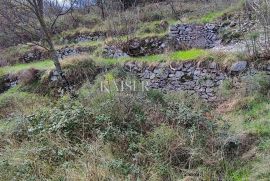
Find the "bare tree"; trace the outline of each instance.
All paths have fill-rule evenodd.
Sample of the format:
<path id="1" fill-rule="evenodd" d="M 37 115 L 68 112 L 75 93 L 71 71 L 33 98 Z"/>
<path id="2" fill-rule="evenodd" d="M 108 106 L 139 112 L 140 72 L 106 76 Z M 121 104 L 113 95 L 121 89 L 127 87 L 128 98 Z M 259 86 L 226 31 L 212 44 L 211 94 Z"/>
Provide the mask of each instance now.
<path id="1" fill-rule="evenodd" d="M 260 25 L 261 25 L 263 30 L 264 40 L 263 45 L 265 50 L 267 50 L 267 52 L 270 52 L 270 4 L 269 0 L 260 0 L 258 1 L 254 1 L 251 3 L 249 3 L 250 7 L 254 10 L 256 16 L 259 21 Z"/>
<path id="2" fill-rule="evenodd" d="M 31 35 L 35 39 L 39 39 L 40 41 L 34 43 L 45 48 L 51 53 L 51 57 L 54 63 L 56 70 L 64 81 L 64 88 L 71 93 L 71 89 L 69 83 L 64 74 L 61 66 L 59 60 L 52 38 L 54 28 L 58 19 L 62 16 L 72 11 L 74 5 L 77 0 L 65 0 L 60 2 L 56 0 L 1 0 L 0 8 L 0 15 L 5 21 L 11 29 L 13 29 L 15 34 L 19 32 L 23 32 Z"/>

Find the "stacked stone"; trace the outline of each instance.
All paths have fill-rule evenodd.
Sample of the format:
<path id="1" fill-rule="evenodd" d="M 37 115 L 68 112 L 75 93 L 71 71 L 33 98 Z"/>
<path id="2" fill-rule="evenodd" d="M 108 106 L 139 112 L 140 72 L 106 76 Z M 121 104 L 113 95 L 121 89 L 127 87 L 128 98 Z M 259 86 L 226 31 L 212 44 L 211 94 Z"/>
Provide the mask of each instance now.
<path id="1" fill-rule="evenodd" d="M 164 51 L 166 47 L 166 37 L 159 38 L 157 37 L 149 37 L 151 38 L 139 39 L 134 39 L 127 42 L 122 45 L 123 47 L 124 52 L 125 52 L 130 56 L 134 57 L 151 55 L 155 54 L 159 54 L 164 53 Z"/>
<path id="2" fill-rule="evenodd" d="M 68 37 L 64 38 L 64 42 L 71 42 L 69 41 L 76 42 L 81 42 L 94 41 L 101 40 L 105 39 L 106 35 L 104 32 L 93 32 L 93 33 L 77 34 L 70 36 L 66 36 Z"/>
<path id="3" fill-rule="evenodd" d="M 93 52 L 96 48 L 97 47 L 75 47 L 77 48 L 73 47 L 67 47 L 65 48 L 64 48 L 57 50 L 58 58 L 62 59 L 69 56 L 73 56 L 81 53 L 89 52 Z"/>
<path id="4" fill-rule="evenodd" d="M 17 76 L 7 75 L 0 77 L 0 93 L 2 93 L 13 87 L 14 87 L 18 84 L 18 80 Z"/>
<path id="5" fill-rule="evenodd" d="M 101 40 L 105 38 L 105 36 L 103 35 L 92 35 L 94 36 L 90 35 L 79 35 L 79 36 L 75 38 L 76 43 L 77 42 L 81 42 L 94 41 Z"/>
<path id="6" fill-rule="evenodd" d="M 188 91 L 193 93 L 197 93 L 199 96 L 208 101 L 213 101 L 216 99 L 215 90 L 222 82 L 227 76 L 226 74 L 219 69 L 217 64 L 213 62 L 208 64 L 207 66 L 201 66 L 193 62 L 189 62 L 185 63 L 174 63 L 170 65 L 160 64 L 154 67 L 152 66 L 145 66 L 145 67 L 138 63 L 129 63 L 125 64 L 125 69 L 129 71 L 137 74 L 142 80 L 146 80 L 149 84 L 147 85 L 151 88 L 155 89 L 159 89 L 167 91 Z"/>
<path id="7" fill-rule="evenodd" d="M 68 56 L 73 56 L 77 54 L 79 54 L 79 53 L 75 48 L 69 47 L 64 48 L 59 50 L 57 50 L 57 54 L 59 59 L 62 59 Z"/>
<path id="8" fill-rule="evenodd" d="M 215 43 L 218 39 L 218 29 L 216 25 L 212 24 L 201 25 L 189 24 L 177 24 L 179 25 L 171 26 L 170 31 L 170 39 L 177 43 L 176 47 L 179 49 L 190 48 L 213 48 L 215 45 Z"/>
<path id="9" fill-rule="evenodd" d="M 88 52 L 92 52 L 97 48 L 95 47 L 67 47 L 57 50 L 57 55 L 59 59 L 62 59 L 69 56 L 73 56 L 81 53 Z M 42 60 L 46 59 L 50 57 L 50 53 L 47 51 L 43 51 L 36 49 L 32 51 L 25 54 L 21 57 L 19 59 L 20 62 L 25 63 L 29 63 L 35 61 Z"/>
<path id="10" fill-rule="evenodd" d="M 122 49 L 114 45 L 110 45 L 112 46 L 105 46 L 103 51 L 102 56 L 105 58 L 115 58 L 128 57 L 128 54 L 122 51 Z"/>
<path id="11" fill-rule="evenodd" d="M 19 61 L 23 63 L 28 63 L 36 60 L 40 60 L 44 57 L 45 57 L 46 54 L 43 52 L 35 49 L 35 50 L 32 51 L 24 54 L 23 56 L 19 58 Z"/>

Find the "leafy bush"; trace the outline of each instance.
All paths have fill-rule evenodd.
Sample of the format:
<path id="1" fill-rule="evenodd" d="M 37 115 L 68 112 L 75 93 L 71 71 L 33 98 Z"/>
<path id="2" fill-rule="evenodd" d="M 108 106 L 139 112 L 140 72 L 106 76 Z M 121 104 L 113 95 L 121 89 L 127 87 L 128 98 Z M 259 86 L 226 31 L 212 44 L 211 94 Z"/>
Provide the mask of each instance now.
<path id="1" fill-rule="evenodd" d="M 63 68 L 67 78 L 70 82 L 70 83 L 74 85 L 79 84 L 87 80 L 91 82 L 97 73 L 97 68 L 94 62 L 89 56 L 85 55 L 80 55 L 82 56 L 70 57 L 65 59 L 62 64 Z"/>
<path id="2" fill-rule="evenodd" d="M 165 104 L 164 97 L 164 96 L 161 91 L 151 89 L 151 90 L 147 92 L 147 95 L 149 99 L 156 103 L 158 103 Z"/>
<path id="3" fill-rule="evenodd" d="M 68 138 L 73 141 L 78 141 L 89 138 L 93 135 L 92 129 L 94 122 L 93 116 L 90 111 L 86 109 L 81 105 L 75 102 L 67 102 L 63 101 L 65 102 L 60 102 L 57 106 L 50 109 L 45 109 L 38 112 L 32 116 L 28 117 L 28 121 L 30 122 L 29 134 L 37 134 L 47 132 L 58 134 L 62 134 Z"/>
<path id="4" fill-rule="evenodd" d="M 270 75 L 268 75 L 265 73 L 259 73 L 255 75 L 251 75 L 244 78 L 243 82 L 243 86 L 242 86 L 244 90 L 243 90 L 246 95 L 253 95 L 257 93 L 264 95 L 268 95 L 269 94 L 270 86 Z"/>

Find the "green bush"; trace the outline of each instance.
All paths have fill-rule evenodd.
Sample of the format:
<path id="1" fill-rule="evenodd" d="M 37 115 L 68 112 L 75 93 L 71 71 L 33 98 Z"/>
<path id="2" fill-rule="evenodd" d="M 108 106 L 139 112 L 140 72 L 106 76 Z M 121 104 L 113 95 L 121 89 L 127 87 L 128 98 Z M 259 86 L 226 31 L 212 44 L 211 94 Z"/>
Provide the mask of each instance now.
<path id="1" fill-rule="evenodd" d="M 152 100 L 154 103 L 158 103 L 165 104 L 164 96 L 161 91 L 151 89 L 151 91 L 150 89 L 147 93 L 148 99 Z"/>
<path id="2" fill-rule="evenodd" d="M 41 133 L 45 133 L 47 132 L 51 133 L 60 134 L 66 137 L 72 141 L 80 141 L 88 138 L 92 136 L 92 131 L 94 120 L 92 113 L 88 110 L 78 103 L 69 101 L 60 102 L 57 106 L 49 109 L 44 109 L 39 111 L 35 114 L 27 118 L 30 124 L 29 134 L 34 135 Z"/>
<path id="3" fill-rule="evenodd" d="M 244 90 L 243 90 L 247 96 L 250 95 L 258 94 L 267 95 L 269 94 L 270 86 L 270 75 L 268 75 L 265 73 L 259 73 L 255 75 L 251 75 L 244 78 L 243 83 L 243 89 L 246 89 Z"/>

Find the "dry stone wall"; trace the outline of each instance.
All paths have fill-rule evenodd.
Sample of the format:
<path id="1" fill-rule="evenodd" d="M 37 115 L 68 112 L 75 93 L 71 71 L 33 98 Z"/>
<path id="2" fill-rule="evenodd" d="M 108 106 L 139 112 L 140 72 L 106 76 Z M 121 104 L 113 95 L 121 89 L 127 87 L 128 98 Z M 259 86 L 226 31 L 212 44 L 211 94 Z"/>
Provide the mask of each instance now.
<path id="1" fill-rule="evenodd" d="M 0 79 L 0 93 L 2 93 L 6 91 L 11 88 L 16 86 L 18 82 L 18 80 L 17 76 L 9 75 L 3 75 L 5 76 L 1 76 Z"/>
<path id="2" fill-rule="evenodd" d="M 148 37 L 150 38 L 140 39 L 136 39 L 130 40 L 122 45 L 123 47 L 123 51 L 127 53 L 130 56 L 134 57 L 151 55 L 155 54 L 159 54 L 163 53 L 166 47 L 166 41 L 167 37 Z"/>
<path id="3" fill-rule="evenodd" d="M 116 45 L 109 45 L 105 47 L 103 54 L 104 57 L 109 58 L 119 58 L 127 55 L 132 57 L 147 56 L 147 55 L 160 54 L 164 53 L 167 49 L 171 49 L 171 48 L 179 50 L 179 49 L 202 48 L 204 49 L 209 48 L 213 48 L 217 42 L 219 38 L 218 33 L 218 26 L 211 24 L 202 25 L 190 24 L 178 24 L 180 25 L 171 26 L 170 31 L 168 36 L 160 37 L 150 37 L 141 39 L 137 38 L 129 40 L 123 43 Z"/>
<path id="4" fill-rule="evenodd" d="M 216 92 L 218 87 L 221 85 L 224 80 L 229 78 L 233 76 L 239 75 L 246 72 L 255 72 L 258 70 L 251 69 L 248 67 L 248 63 L 245 61 L 240 61 L 233 64 L 230 68 L 226 69 L 221 68 L 217 63 L 213 62 L 209 62 L 199 63 L 195 62 L 177 63 L 173 63 L 169 64 L 161 63 L 155 66 L 151 65 L 144 65 L 138 62 L 129 62 L 124 65 L 124 69 L 137 75 L 140 79 L 148 82 L 148 88 L 158 89 L 166 91 L 188 91 L 192 93 L 196 93 L 202 98 L 208 101 L 215 101 L 217 98 Z M 270 64 L 265 70 L 270 74 Z"/>
<path id="5" fill-rule="evenodd" d="M 35 49 L 31 51 L 26 53 L 21 57 L 19 59 L 20 62 L 23 63 L 29 63 L 35 61 L 42 60 L 50 58 L 50 53 L 47 51 L 39 49 Z M 82 53 L 92 52 L 97 48 L 93 46 L 94 47 L 68 47 L 62 48 L 58 50 L 57 51 L 58 58 L 62 59 L 66 57 L 76 55 Z"/>
<path id="6" fill-rule="evenodd" d="M 129 71 L 137 74 L 142 80 L 147 80 L 149 87 L 155 89 L 159 89 L 169 91 L 189 91 L 195 93 L 197 93 L 203 98 L 210 101 L 214 101 L 216 98 L 215 92 L 215 88 L 219 86 L 226 77 L 227 75 L 219 69 L 217 64 L 213 62 L 206 66 L 200 66 L 193 62 L 189 62 L 185 63 L 173 63 L 169 65 L 165 64 L 160 64 L 156 66 L 147 66 L 143 67 L 139 64 L 133 63 L 127 63 L 124 68 Z"/>
<path id="7" fill-rule="evenodd" d="M 106 37 L 106 33 L 102 32 L 94 32 L 90 33 L 78 33 L 71 35 L 65 37 L 63 41 L 65 42 L 63 43 L 70 42 L 77 42 L 75 43 L 82 42 L 93 41 L 104 40 Z"/>
<path id="8" fill-rule="evenodd" d="M 108 58 L 118 58 L 130 56 L 131 57 L 147 56 L 148 55 L 159 54 L 164 53 L 165 50 L 167 46 L 166 40 L 167 42 L 167 37 L 147 37 L 149 38 L 140 39 L 136 38 L 123 43 L 121 43 L 117 45 L 108 45 L 104 47 L 103 53 L 103 57 Z"/>
<path id="9" fill-rule="evenodd" d="M 179 25 L 171 26 L 170 31 L 170 37 L 171 41 L 175 42 L 175 48 L 177 49 L 198 48 L 213 48 L 215 45 L 215 43 L 218 39 L 218 28 L 219 27 L 214 24 L 199 25 L 193 24 L 177 24 Z"/>

